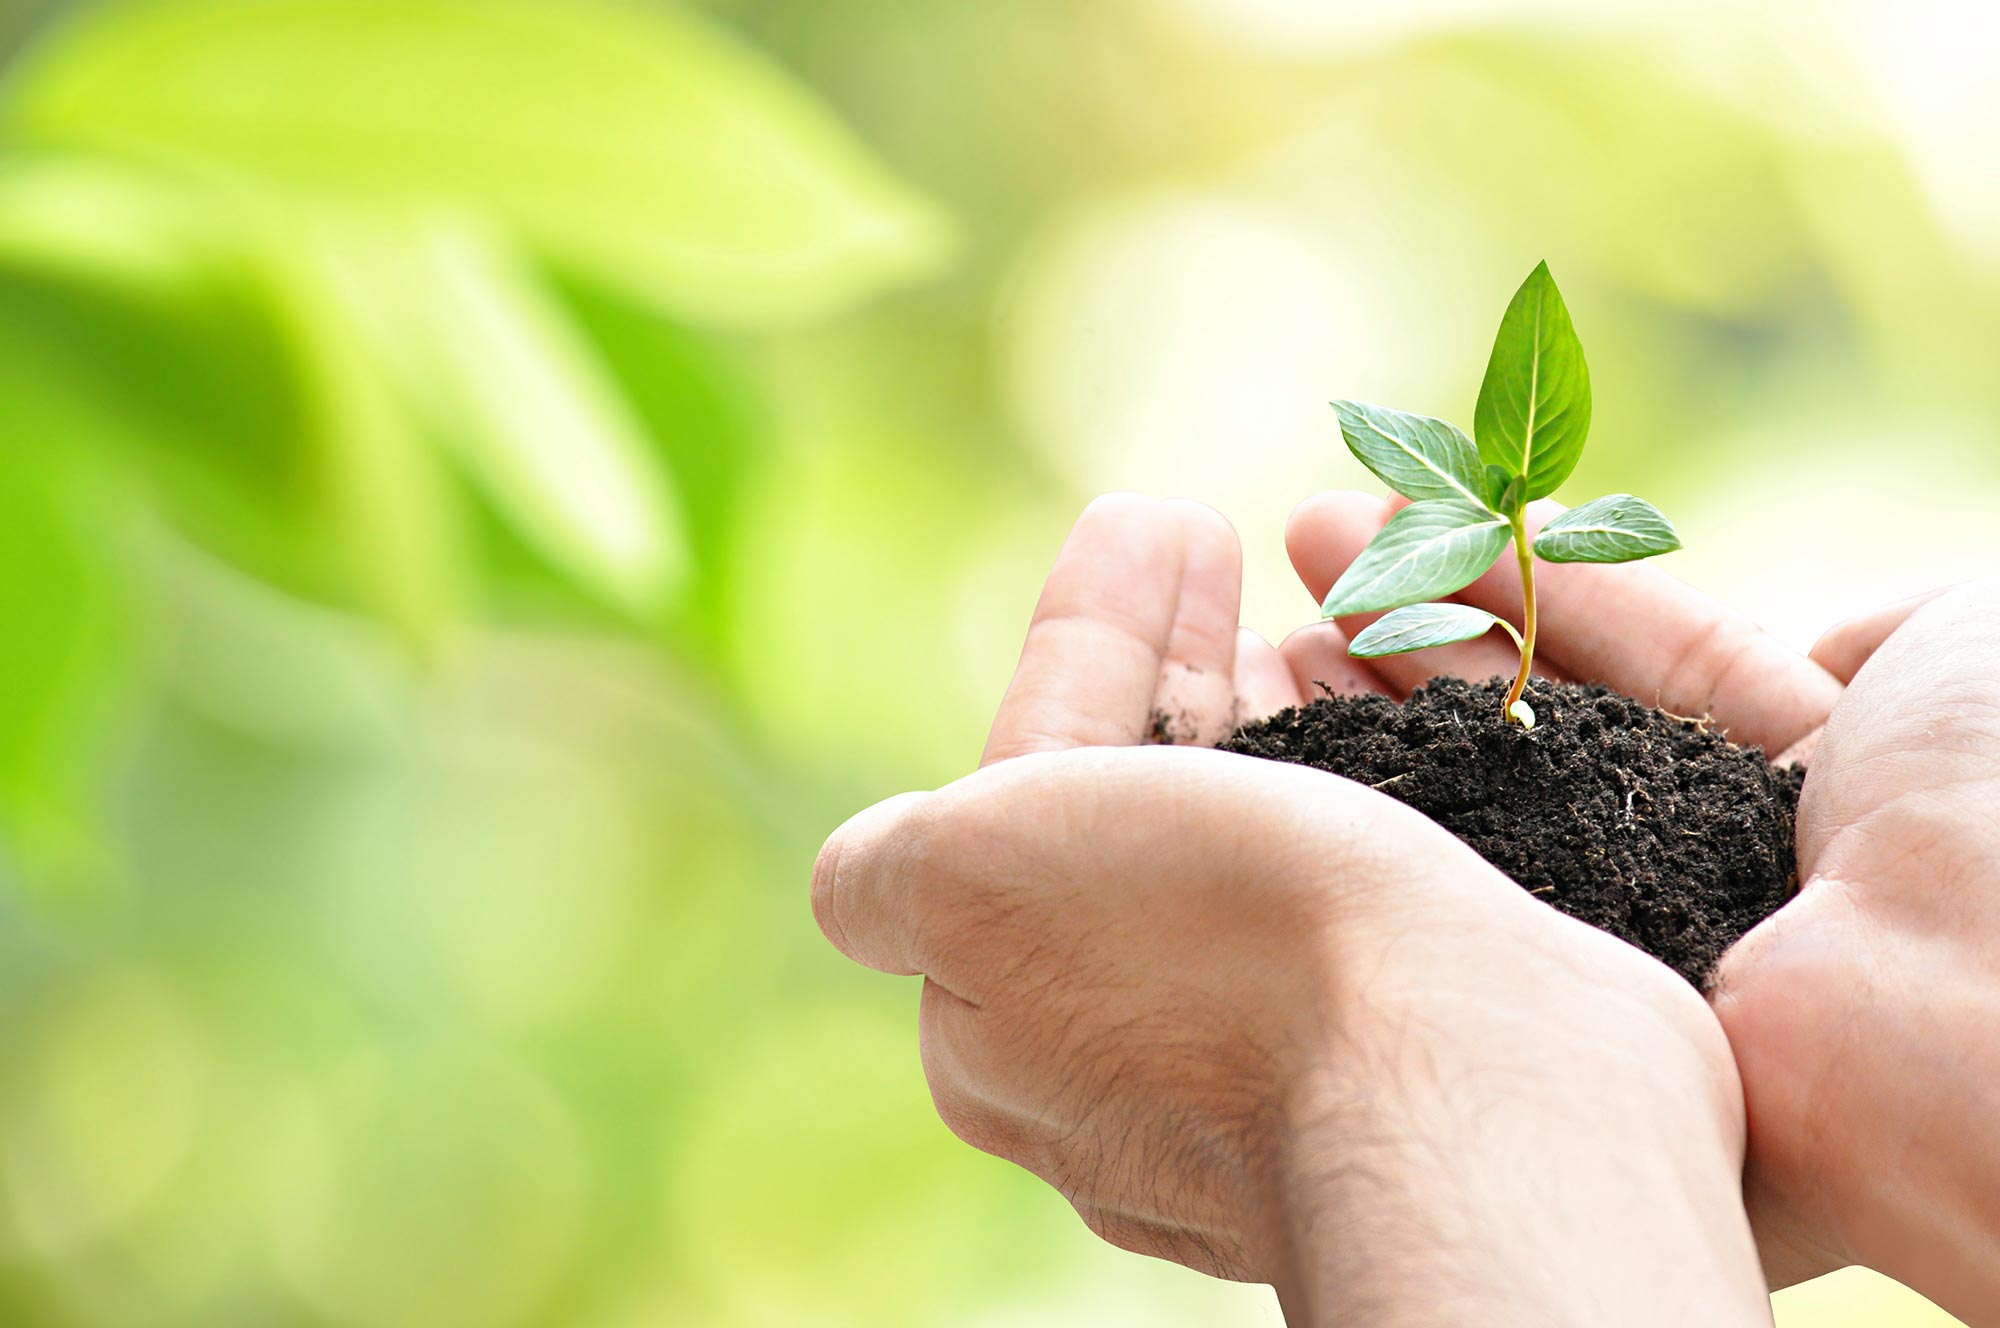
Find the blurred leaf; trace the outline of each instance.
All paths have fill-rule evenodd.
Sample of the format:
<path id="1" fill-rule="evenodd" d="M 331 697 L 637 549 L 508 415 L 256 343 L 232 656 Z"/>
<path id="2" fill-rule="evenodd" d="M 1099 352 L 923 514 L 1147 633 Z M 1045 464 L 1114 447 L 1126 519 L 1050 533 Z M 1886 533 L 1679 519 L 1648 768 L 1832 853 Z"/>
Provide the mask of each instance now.
<path id="1" fill-rule="evenodd" d="M 1490 631 L 1500 620 L 1493 614 L 1471 606 L 1453 603 L 1429 603 L 1402 608 L 1386 615 L 1356 635 L 1349 647 L 1349 654 L 1359 658 L 1375 658 L 1405 653 L 1473 639 Z"/>
<path id="2" fill-rule="evenodd" d="M 562 281 L 561 293 L 601 362 L 641 421 L 670 474 L 679 505 L 693 577 L 678 605 L 687 646 L 713 648 L 723 636 L 730 541 L 746 493 L 769 454 L 766 405 L 737 348 L 663 318 L 656 309 L 594 281 Z"/>
<path id="3" fill-rule="evenodd" d="M 1545 262 L 1538 265 L 1515 294 L 1501 322 L 1478 400 L 1474 425 L 1480 454 L 1487 462 L 1526 477 L 1526 497 L 1531 500 L 1553 493 L 1570 474 L 1582 452 L 1590 424 L 1591 396 L 1588 368 L 1568 311 Z"/>
<path id="4" fill-rule="evenodd" d="M 355 311 L 348 301 L 338 258 L 304 231 L 266 254 L 275 297 L 298 358 L 311 408 L 305 441 L 315 462 L 317 486 L 337 540 L 347 553 L 363 603 L 423 650 L 433 646 L 462 592 L 461 539 L 455 501 L 437 458 L 381 367 L 372 359 Z"/>
<path id="5" fill-rule="evenodd" d="M 177 290 L 196 278 L 204 260 L 212 261 L 216 247 L 217 209 L 198 207 L 185 192 L 162 187 L 163 182 L 142 171 L 80 155 L 19 153 L 0 159 L 0 263 L 13 269 L 75 275 L 96 283 L 112 282 L 129 287 Z"/>
<path id="6" fill-rule="evenodd" d="M 1475 447 L 1459 428 L 1445 421 L 1345 400 L 1333 402 L 1343 435 L 1352 454 L 1393 489 L 1411 499 L 1458 499 L 1477 504 L 1486 502 L 1484 474 Z"/>
<path id="7" fill-rule="evenodd" d="M 1562 514 L 1547 523 L 1533 541 L 1534 554 L 1550 562 L 1621 563 L 1667 553 L 1681 548 L 1680 538 L 1669 519 L 1651 504 L 1630 495 L 1618 494 L 1597 499 Z"/>
<path id="8" fill-rule="evenodd" d="M 505 241 L 470 222 L 435 218 L 391 231 L 356 225 L 326 224 L 323 248 L 335 296 L 417 417 L 452 450 L 461 467 L 505 516 L 557 566 L 610 601 L 632 612 L 650 611 L 685 571 L 686 549 L 678 512 L 637 418 L 567 312 Z"/>
<path id="9" fill-rule="evenodd" d="M 37 892 L 52 895 L 94 885 L 105 863 L 99 789 L 115 699 L 129 681 L 124 615 L 130 608 L 114 542 L 107 542 L 103 531 L 128 511 L 116 491 L 103 491 L 101 472 L 65 451 L 46 397 L 15 371 L 4 329 L 0 329 L 0 435 L 6 439 L 7 462 L 0 466 L 0 859 L 9 859 Z"/>
<path id="10" fill-rule="evenodd" d="M 349 551 L 327 528 L 320 475 L 301 441 L 313 414 L 290 343 L 283 304 L 255 243 L 261 214 L 225 208 L 169 175 L 99 160 L 18 155 L 0 166 L 0 330 L 13 364 L 47 405 L 51 434 L 106 449 L 121 468 L 144 479 L 171 523 L 217 555 L 290 591 L 341 603 L 356 603 Z"/>
<path id="11" fill-rule="evenodd" d="M 1504 550 L 1510 537 L 1508 522 L 1481 505 L 1455 500 L 1430 500 L 1416 503 L 1397 512 L 1330 589 L 1322 605 L 1322 617 L 1389 610 L 1456 592 L 1481 575 Z"/>
<path id="12" fill-rule="evenodd" d="M 17 85 L 7 124 L 18 138 L 217 163 L 264 179 L 329 190 L 384 206 L 439 203 L 491 213 L 548 250 L 698 318 L 762 325 L 816 318 L 937 266 L 951 243 L 945 223 L 931 207 L 893 179 L 811 96 L 757 55 L 685 10 L 606 0 L 146 0 L 101 8 L 32 60 Z"/>

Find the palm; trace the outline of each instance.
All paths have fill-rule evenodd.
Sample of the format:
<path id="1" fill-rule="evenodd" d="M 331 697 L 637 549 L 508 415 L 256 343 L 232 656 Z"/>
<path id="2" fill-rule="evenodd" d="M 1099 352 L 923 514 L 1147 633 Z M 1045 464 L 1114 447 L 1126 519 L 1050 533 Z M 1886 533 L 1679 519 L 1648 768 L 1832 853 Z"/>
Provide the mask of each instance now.
<path id="1" fill-rule="evenodd" d="M 1799 826 L 1800 897 L 1743 942 L 1723 963 L 1717 1005 L 1743 1068 L 1753 1117 L 1780 1123 L 1758 1155 L 1753 1196 L 1806 1266 L 1861 1261 L 1900 1277 L 1967 1316 L 2000 1301 L 2000 1273 L 1982 1253 L 1994 1231 L 1989 1195 L 2000 1191 L 2000 1165 L 1988 1149 L 1958 1147 L 1959 1141 L 1987 1138 L 2000 1113 L 2000 1048 L 1990 1036 L 1993 973 L 2000 970 L 2000 901 L 1989 887 L 2000 838 L 2000 592 L 1990 586 L 1958 591 L 1899 628 L 1876 653 L 1850 652 L 1857 674 L 1823 730 L 1801 806 Z"/>

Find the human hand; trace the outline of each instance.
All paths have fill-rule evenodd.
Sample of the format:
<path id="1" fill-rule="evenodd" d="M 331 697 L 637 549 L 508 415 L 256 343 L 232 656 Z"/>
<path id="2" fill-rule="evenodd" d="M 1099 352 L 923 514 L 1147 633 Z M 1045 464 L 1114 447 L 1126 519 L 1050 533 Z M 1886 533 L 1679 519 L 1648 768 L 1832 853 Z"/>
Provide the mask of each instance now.
<path id="1" fill-rule="evenodd" d="M 854 960 L 893 974 L 925 974 L 919 1042 L 939 1113 L 960 1137 L 1048 1179 L 1107 1240 L 1218 1274 L 1274 1282 L 1294 1322 L 1346 1321 L 1365 1307 L 1403 1322 L 1768 1323 L 1768 1308 L 1739 1194 L 1743 1123 L 1733 1064 L 1715 1018 L 1690 987 L 1640 952 L 1532 900 L 1437 825 L 1387 797 L 1317 771 L 1199 750 L 1143 748 L 1045 753 L 1004 761 L 936 793 L 905 795 L 861 814 L 832 837 L 814 869 L 814 911 L 831 941 Z"/>
<path id="2" fill-rule="evenodd" d="M 2000 750 L 2000 583 L 1989 582 L 1879 611 L 1830 634 L 1814 652 L 1853 679 L 1820 736 L 1800 806 L 1798 846 L 1802 893 L 1724 957 L 1715 1002 L 1742 1068 L 1756 1142 L 1749 1194 L 1765 1225 L 1820 1264 L 1862 1263 L 1902 1280 L 1968 1322 L 2000 1322 L 2000 1155 L 1991 1144 L 2000 1120 Z"/>
<path id="3" fill-rule="evenodd" d="M 1897 630 L 1939 592 L 1869 612 L 1829 632 L 1801 657 L 1728 610 L 1651 567 L 1581 568 L 1542 568 L 1543 656 L 1552 675 L 1599 680 L 1672 711 L 1710 716 L 1733 737 L 1812 765 L 1800 818 L 1800 895 L 1723 958 L 1714 1000 L 1741 1067 L 1750 1117 L 1746 1198 L 1771 1283 L 1782 1287 L 1856 1261 L 1879 1268 L 1969 1316 L 1996 1312 L 1992 1282 L 1970 1274 L 2000 1266 L 2000 1215 L 1977 1205 L 1996 1190 L 1984 1147 L 2000 1104 L 1982 1091 L 1996 1067 L 1981 1067 L 1990 1027 L 1974 1017 L 1939 1012 L 2000 1005 L 2000 985 L 1977 976 L 2000 971 L 2000 923 L 1922 885 L 1921 865 L 1937 852 L 1975 853 L 1980 824 L 1969 816 L 1936 840 L 1909 807 L 1943 808 L 1926 790 L 1879 818 L 1869 808 L 1899 794 L 1895 786 L 1854 773 L 1875 746 L 1921 748 L 1923 726 L 1940 720 L 1929 691 L 1940 666 L 1918 667 L 1912 657 L 1976 656 L 1983 646 L 1969 608 Z M 1362 494 L 1325 494 L 1300 506 L 1287 535 L 1294 562 L 1310 590 L 1320 596 L 1393 510 L 1389 502 Z M 1481 675 L 1511 671 L 1512 653 L 1490 641 L 1379 664 L 1384 688 L 1401 692 L 1434 671 Z M 1878 876 L 1857 889 L 1850 869 L 1826 884 L 1830 849 L 1876 836 Z M 1498 568 L 1461 597 L 1499 613 L 1519 596 L 1511 568 Z M 1976 720 L 1981 700 L 1967 697 L 1959 681 L 1994 677 L 1995 659 L 1955 661 L 1945 691 Z M 1887 639 L 1902 643 L 1874 669 L 1892 677 L 1843 700 L 1840 692 Z M 1931 1121 L 1929 1171 L 1921 1180 L 1891 1159 L 1916 1146 L 1922 1121 Z M 1818 747 L 1830 712 L 1841 717 L 1824 732 L 1873 732 L 1874 740 Z M 1301 633 L 1329 637 L 1320 652 L 1345 646 L 1338 627 L 1319 625 Z M 1952 953 L 1937 953 L 1939 928 L 1949 931 Z"/>

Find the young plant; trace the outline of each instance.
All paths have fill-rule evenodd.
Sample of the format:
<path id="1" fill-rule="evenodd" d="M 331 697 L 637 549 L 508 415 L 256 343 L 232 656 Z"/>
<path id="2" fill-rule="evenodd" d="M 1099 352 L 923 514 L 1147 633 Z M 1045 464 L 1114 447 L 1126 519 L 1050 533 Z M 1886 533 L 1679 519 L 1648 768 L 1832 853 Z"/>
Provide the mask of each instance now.
<path id="1" fill-rule="evenodd" d="M 1671 522 L 1651 504 L 1625 493 L 1600 498 L 1557 516 L 1530 542 L 1523 513 L 1528 502 L 1552 494 L 1572 472 L 1583 450 L 1592 411 L 1586 358 L 1547 264 L 1542 262 L 1514 295 L 1500 326 L 1475 409 L 1475 442 L 1449 422 L 1349 401 L 1333 402 L 1347 446 L 1366 467 L 1413 503 L 1396 514 L 1334 585 L 1322 605 L 1322 618 L 1389 611 L 1350 642 L 1350 655 L 1371 659 L 1469 640 L 1499 626 L 1520 650 L 1519 671 L 1503 702 L 1503 717 L 1531 729 L 1536 716 L 1524 697 L 1538 635 L 1534 561 L 1620 563 L 1672 551 L 1682 546 Z M 1493 565 L 1512 543 L 1519 563 L 1522 587 L 1522 627 L 1470 605 L 1434 601 L 1463 589 Z"/>

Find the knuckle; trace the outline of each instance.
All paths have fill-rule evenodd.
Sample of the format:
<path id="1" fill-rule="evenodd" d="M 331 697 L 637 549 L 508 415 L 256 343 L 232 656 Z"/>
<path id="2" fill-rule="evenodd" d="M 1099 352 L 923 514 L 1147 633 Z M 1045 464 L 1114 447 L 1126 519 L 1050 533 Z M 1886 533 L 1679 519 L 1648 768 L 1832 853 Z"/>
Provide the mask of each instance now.
<path id="1" fill-rule="evenodd" d="M 1177 498 L 1168 500 L 1164 506 L 1180 519 L 1188 536 L 1211 543 L 1218 552 L 1240 553 L 1240 540 L 1234 527 L 1222 513 L 1212 506 L 1192 499 Z"/>
<path id="2" fill-rule="evenodd" d="M 1761 631 L 1745 621 L 1725 615 L 1706 625 L 1689 640 L 1660 680 L 1660 688 L 1672 698 L 1679 679 L 1689 679 L 1687 693 L 1670 702 L 1675 705 L 1704 708 L 1710 705 L 1730 677 L 1759 647 L 1764 639 Z"/>
<path id="3" fill-rule="evenodd" d="M 811 878 L 810 901 L 815 921 L 828 940 L 844 950 L 847 945 L 847 939 L 839 921 L 835 905 L 836 886 L 843 849 L 844 837 L 837 833 L 823 844 L 816 858 Z"/>

